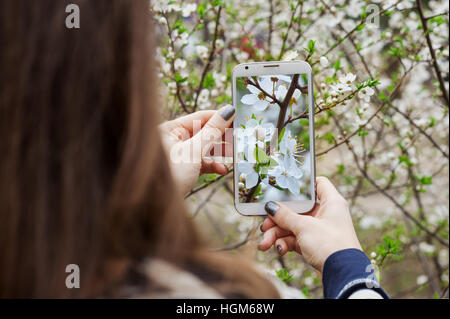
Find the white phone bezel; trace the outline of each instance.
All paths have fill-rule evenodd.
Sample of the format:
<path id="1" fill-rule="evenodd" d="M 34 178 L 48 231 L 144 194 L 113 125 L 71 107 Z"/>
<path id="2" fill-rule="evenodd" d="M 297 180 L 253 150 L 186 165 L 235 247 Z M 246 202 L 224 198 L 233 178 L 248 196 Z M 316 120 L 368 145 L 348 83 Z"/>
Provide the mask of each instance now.
<path id="1" fill-rule="evenodd" d="M 311 168 L 311 200 L 287 201 L 283 203 L 297 213 L 306 213 L 312 210 L 316 202 L 315 173 L 314 120 L 314 99 L 313 90 L 312 71 L 311 67 L 307 62 L 301 61 L 275 61 L 271 62 L 258 62 L 238 64 L 232 71 L 232 103 L 236 108 L 236 78 L 244 76 L 254 76 L 278 74 L 282 75 L 297 74 L 308 74 L 309 121 Z M 234 204 L 237 211 L 241 214 L 247 216 L 255 216 L 266 215 L 264 208 L 265 202 L 253 203 L 240 203 L 237 190 L 238 184 L 238 176 L 236 173 L 236 165 L 237 161 L 235 149 L 233 150 L 234 176 Z M 233 128 L 237 129 L 236 120 L 233 123 Z M 236 143 L 236 134 L 234 134 L 234 146 Z"/>

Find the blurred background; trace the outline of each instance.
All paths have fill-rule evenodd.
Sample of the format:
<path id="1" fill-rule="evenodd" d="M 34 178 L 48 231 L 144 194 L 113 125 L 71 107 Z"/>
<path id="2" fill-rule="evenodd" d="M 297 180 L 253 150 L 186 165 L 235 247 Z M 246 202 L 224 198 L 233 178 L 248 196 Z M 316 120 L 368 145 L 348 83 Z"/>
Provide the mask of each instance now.
<path id="1" fill-rule="evenodd" d="M 215 109 L 231 102 L 231 69 L 241 62 L 280 60 L 305 60 L 313 66 L 314 76 L 317 174 L 329 177 L 347 199 L 362 246 L 376 268 L 383 287 L 395 298 L 448 298 L 449 266 L 449 96 L 449 39 L 449 1 L 344 1 L 235 0 L 183 1 L 152 0 L 151 4 L 159 46 L 157 54 L 163 118 L 170 119 L 202 109 Z M 262 218 L 244 217 L 238 214 L 233 206 L 232 169 L 226 176 L 204 175 L 186 197 L 186 203 L 211 249 L 232 251 L 238 259 L 244 254 L 287 285 L 300 289 L 306 298 L 320 298 L 322 294 L 321 284 L 314 271 L 303 263 L 301 256 L 291 253 L 280 258 L 275 251 L 263 253 L 256 250 L 261 235 L 259 228 Z"/>

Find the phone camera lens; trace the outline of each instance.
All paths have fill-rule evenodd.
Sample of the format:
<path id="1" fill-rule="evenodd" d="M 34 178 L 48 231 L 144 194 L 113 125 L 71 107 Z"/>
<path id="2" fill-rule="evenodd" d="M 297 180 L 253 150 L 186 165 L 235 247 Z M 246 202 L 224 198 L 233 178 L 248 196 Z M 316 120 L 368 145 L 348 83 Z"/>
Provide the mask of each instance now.
<path id="1" fill-rule="evenodd" d="M 245 66 L 246 71 L 249 67 L 247 66 Z"/>

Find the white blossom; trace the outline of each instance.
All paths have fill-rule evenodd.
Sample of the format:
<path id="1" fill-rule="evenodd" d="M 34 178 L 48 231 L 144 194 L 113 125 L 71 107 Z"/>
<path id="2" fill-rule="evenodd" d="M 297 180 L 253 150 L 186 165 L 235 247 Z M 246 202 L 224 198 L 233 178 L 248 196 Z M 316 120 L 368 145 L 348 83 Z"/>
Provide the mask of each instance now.
<path id="1" fill-rule="evenodd" d="M 375 92 L 373 88 L 369 87 L 363 87 L 358 93 L 358 97 L 362 99 L 366 102 L 370 102 L 371 97 L 374 93 Z"/>
<path id="2" fill-rule="evenodd" d="M 192 13 L 196 11 L 197 7 L 197 4 L 193 3 L 189 3 L 191 4 L 185 4 L 182 8 L 182 16 L 185 17 L 189 17 Z"/>
<path id="3" fill-rule="evenodd" d="M 196 51 L 200 58 L 203 59 L 207 59 L 209 55 L 209 51 L 208 48 L 202 45 L 198 45 L 197 47 L 196 45 Z"/>
<path id="4" fill-rule="evenodd" d="M 327 67 L 329 65 L 329 61 L 328 61 L 327 57 L 323 56 L 320 59 L 320 63 L 322 67 Z"/>
<path id="5" fill-rule="evenodd" d="M 282 60 L 285 61 L 290 61 L 294 60 L 299 56 L 298 51 L 294 50 L 293 50 L 286 52 L 283 57 Z"/>
<path id="6" fill-rule="evenodd" d="M 292 193 L 298 195 L 300 191 L 299 184 L 299 180 L 303 175 L 302 171 L 297 164 L 294 158 L 287 156 L 282 158 L 278 156 L 278 165 L 273 169 L 268 172 L 270 176 L 273 176 L 280 187 L 289 189 Z"/>
<path id="7" fill-rule="evenodd" d="M 425 253 L 434 253 L 436 249 L 437 248 L 433 245 L 429 244 L 425 242 L 421 242 L 419 245 L 419 250 Z"/>
<path id="8" fill-rule="evenodd" d="M 186 68 L 187 62 L 184 60 L 179 58 L 175 60 L 174 65 L 175 70 L 181 70 L 185 68 Z"/>
<path id="9" fill-rule="evenodd" d="M 417 285 L 422 285 L 428 282 L 428 277 L 425 275 L 421 275 L 417 277 L 416 281 Z"/>
<path id="10" fill-rule="evenodd" d="M 344 76 L 339 77 L 339 79 L 340 83 L 345 85 L 349 86 L 353 83 L 356 78 L 356 75 L 352 74 L 353 73 L 349 73 Z"/>

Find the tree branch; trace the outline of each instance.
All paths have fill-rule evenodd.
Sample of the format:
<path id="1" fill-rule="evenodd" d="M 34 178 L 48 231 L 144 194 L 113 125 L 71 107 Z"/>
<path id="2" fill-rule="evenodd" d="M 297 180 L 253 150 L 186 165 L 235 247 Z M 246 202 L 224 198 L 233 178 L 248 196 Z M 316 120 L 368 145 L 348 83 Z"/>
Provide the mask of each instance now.
<path id="1" fill-rule="evenodd" d="M 448 93 L 445 87 L 440 68 L 439 67 L 429 34 L 428 28 L 427 25 L 427 21 L 424 16 L 422 8 L 421 1 L 420 0 L 416 0 L 416 5 L 418 13 L 420 17 L 425 36 L 432 60 L 432 63 L 437 77 L 439 82 L 440 88 L 442 92 L 443 98 L 445 101 L 448 108 L 449 105 L 449 98 Z"/>

